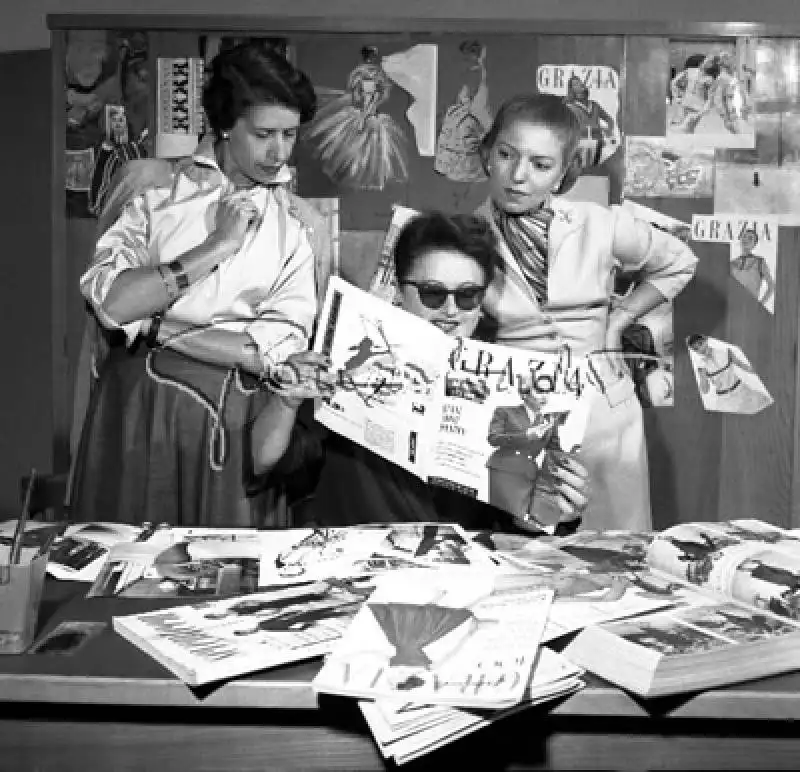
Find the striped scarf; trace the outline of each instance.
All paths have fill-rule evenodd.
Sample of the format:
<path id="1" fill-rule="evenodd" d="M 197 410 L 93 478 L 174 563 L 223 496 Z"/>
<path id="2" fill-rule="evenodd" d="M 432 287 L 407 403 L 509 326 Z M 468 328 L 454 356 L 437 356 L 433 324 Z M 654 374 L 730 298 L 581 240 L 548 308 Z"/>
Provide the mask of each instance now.
<path id="1" fill-rule="evenodd" d="M 517 215 L 512 215 L 502 211 L 493 205 L 493 215 L 498 228 L 511 253 L 534 292 L 539 303 L 544 304 L 547 300 L 548 252 L 549 229 L 554 215 L 553 210 L 544 205 L 537 210 Z"/>

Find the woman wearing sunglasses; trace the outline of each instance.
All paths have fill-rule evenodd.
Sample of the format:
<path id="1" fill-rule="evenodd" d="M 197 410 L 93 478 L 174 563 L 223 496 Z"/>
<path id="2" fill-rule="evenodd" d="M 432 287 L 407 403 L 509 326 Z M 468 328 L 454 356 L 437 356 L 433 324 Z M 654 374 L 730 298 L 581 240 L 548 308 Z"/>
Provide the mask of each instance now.
<path id="1" fill-rule="evenodd" d="M 511 515 L 450 490 L 428 485 L 414 475 L 349 440 L 327 431 L 304 413 L 295 421 L 302 398 L 275 395 L 254 424 L 252 437 L 255 472 L 263 477 L 289 473 L 305 464 L 309 443 L 324 436 L 324 459 L 313 495 L 293 508 L 294 524 L 347 525 L 370 522 L 437 521 L 457 522 L 468 528 L 527 527 L 522 519 L 509 522 Z M 495 236 L 486 220 L 473 216 L 447 216 L 435 212 L 417 216 L 408 223 L 397 238 L 394 256 L 402 308 L 453 336 L 473 337 L 483 317 L 481 303 L 498 265 Z M 564 457 L 555 471 L 560 482 L 559 503 L 565 521 L 574 521 L 586 504 L 586 471 L 576 459 Z M 305 352 L 291 358 L 299 370 L 319 368 L 325 377 L 307 380 L 319 383 L 323 392 L 336 376 L 325 369 L 328 364 L 320 354 Z"/>

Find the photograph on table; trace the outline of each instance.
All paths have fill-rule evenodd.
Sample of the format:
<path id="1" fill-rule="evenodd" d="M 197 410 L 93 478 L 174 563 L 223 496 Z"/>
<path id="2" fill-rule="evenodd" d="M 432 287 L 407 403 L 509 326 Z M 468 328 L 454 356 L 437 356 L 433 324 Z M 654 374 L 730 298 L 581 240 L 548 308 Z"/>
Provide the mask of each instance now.
<path id="1" fill-rule="evenodd" d="M 717 150 L 714 200 L 714 211 L 751 217 L 773 218 L 779 225 L 790 226 L 800 225 L 800 112 L 784 112 L 785 102 L 770 102 L 771 110 L 759 112 L 756 148 L 752 150 Z"/>
<path id="2" fill-rule="evenodd" d="M 697 241 L 728 243 L 730 248 L 730 267 L 731 277 L 744 287 L 768 312 L 774 315 L 778 229 L 777 221 L 754 216 L 717 214 L 699 215 L 692 216 L 692 240 Z"/>
<path id="3" fill-rule="evenodd" d="M 603 163 L 617 151 L 621 143 L 621 135 L 619 123 L 619 74 L 613 67 L 601 65 L 569 64 L 542 64 L 536 70 L 536 88 L 541 93 L 549 93 L 563 97 L 564 101 L 577 118 L 581 127 L 580 149 L 584 168 L 597 166 Z"/>
<path id="4" fill-rule="evenodd" d="M 476 40 L 462 42 L 459 47 L 464 71 L 462 84 L 453 102 L 447 107 L 442 120 L 437 141 L 434 168 L 436 172 L 455 182 L 478 182 L 487 178 L 480 155 L 480 143 L 492 120 L 487 83 L 486 47 Z"/>
<path id="5" fill-rule="evenodd" d="M 662 137 L 630 136 L 626 136 L 626 157 L 623 195 L 634 197 L 669 197 L 696 198 L 713 196 L 714 187 L 714 149 L 709 147 L 699 147 L 692 137 L 684 136 Z"/>
<path id="6" fill-rule="evenodd" d="M 685 339 L 704 409 L 709 411 L 746 414 L 750 415 L 758 413 L 772 405 L 774 400 L 748 360 L 739 347 L 724 341 L 702 334 L 692 334 Z"/>
<path id="7" fill-rule="evenodd" d="M 755 142 L 754 81 L 755 83 L 757 41 L 749 37 L 739 37 L 734 40 L 671 40 L 669 47 L 669 83 L 667 101 L 666 135 L 691 135 L 697 144 L 718 147 L 754 148 Z"/>

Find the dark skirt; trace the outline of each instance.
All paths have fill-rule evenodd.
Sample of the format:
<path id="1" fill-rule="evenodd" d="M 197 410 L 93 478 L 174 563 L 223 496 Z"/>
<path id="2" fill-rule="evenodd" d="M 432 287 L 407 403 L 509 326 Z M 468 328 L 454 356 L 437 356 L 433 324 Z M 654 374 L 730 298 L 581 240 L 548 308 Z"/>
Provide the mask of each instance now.
<path id="1" fill-rule="evenodd" d="M 117 345 L 108 354 L 93 390 L 76 458 L 70 510 L 71 519 L 81 522 L 97 520 L 133 523 L 151 522 L 187 526 L 239 527 L 285 527 L 290 524 L 276 488 L 252 491 L 252 455 L 250 447 L 250 427 L 269 396 L 267 392 L 258 388 L 255 379 L 215 366 L 207 365 L 165 349 L 148 350 L 141 346 L 131 351 Z"/>

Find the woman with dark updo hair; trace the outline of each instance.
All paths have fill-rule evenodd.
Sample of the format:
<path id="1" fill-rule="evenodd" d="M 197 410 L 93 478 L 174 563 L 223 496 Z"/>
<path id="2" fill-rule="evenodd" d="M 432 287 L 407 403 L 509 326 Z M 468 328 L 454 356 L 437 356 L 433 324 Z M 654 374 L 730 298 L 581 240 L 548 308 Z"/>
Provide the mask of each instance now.
<path id="1" fill-rule="evenodd" d="M 248 496 L 244 482 L 250 475 L 249 427 L 267 397 L 258 381 L 274 363 L 304 359 L 317 307 L 315 286 L 314 219 L 309 206 L 286 190 L 291 177 L 288 165 L 300 124 L 314 117 L 316 94 L 308 78 L 277 53 L 254 44 L 243 44 L 222 52 L 213 59 L 202 99 L 211 130 L 191 156 L 171 162 L 162 159 L 129 164 L 116 182 L 100 219 L 100 234 L 90 266 L 80 280 L 81 290 L 111 343 L 98 367 L 76 458 L 71 509 L 75 520 L 154 521 L 179 525 L 276 527 L 286 525 L 273 507 L 268 492 Z"/>

